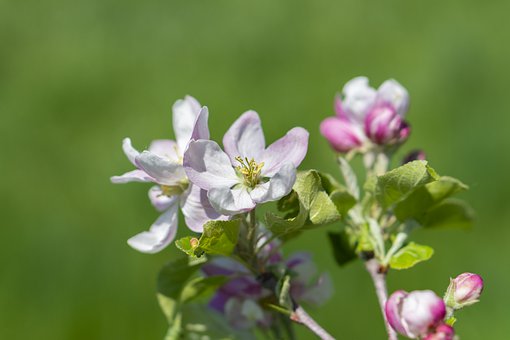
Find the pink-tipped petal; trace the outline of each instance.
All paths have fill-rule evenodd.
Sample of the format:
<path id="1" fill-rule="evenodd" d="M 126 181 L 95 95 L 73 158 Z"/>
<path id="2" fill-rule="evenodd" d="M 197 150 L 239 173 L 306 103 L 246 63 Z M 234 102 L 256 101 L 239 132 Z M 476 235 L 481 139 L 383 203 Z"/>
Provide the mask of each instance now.
<path id="1" fill-rule="evenodd" d="M 288 194 L 289 194 L 296 180 L 296 169 L 293 164 L 289 163 L 282 166 L 276 174 L 265 183 L 257 185 L 250 193 L 252 200 L 257 203 L 262 203 L 272 201 L 276 201 Z"/>
<path id="2" fill-rule="evenodd" d="M 181 207 L 187 227 L 195 232 L 203 233 L 203 225 L 210 220 L 227 220 L 228 217 L 220 214 L 212 207 L 208 199 L 206 191 L 195 185 L 191 185 L 189 189 L 181 196 Z"/>
<path id="3" fill-rule="evenodd" d="M 205 190 L 209 190 L 213 188 L 222 187 L 229 188 L 238 183 L 239 179 L 231 165 L 230 160 L 227 154 L 223 152 L 216 142 L 207 140 L 198 140 L 196 141 L 191 141 L 184 155 L 184 167 L 187 175 L 192 183 Z"/>
<path id="4" fill-rule="evenodd" d="M 256 203 L 251 198 L 246 188 L 241 186 L 233 189 L 226 187 L 213 187 L 208 192 L 208 198 L 213 208 L 219 213 L 230 216 L 250 211 L 255 207 Z"/>
<path id="5" fill-rule="evenodd" d="M 357 148 L 363 144 L 363 134 L 358 126 L 346 120 L 342 120 L 336 117 L 329 117 L 322 121 L 320 128 L 320 132 L 326 139 L 334 150 L 338 152 L 345 153 Z"/>
<path id="6" fill-rule="evenodd" d="M 153 178 L 155 179 L 158 184 L 167 185 L 179 185 L 181 182 L 186 180 L 186 175 L 183 166 L 166 158 L 161 157 L 148 151 L 143 151 L 140 155 L 136 157 L 136 164 L 143 170 Z"/>
<path id="7" fill-rule="evenodd" d="M 378 89 L 377 94 L 377 104 L 390 104 L 396 111 L 401 117 L 404 117 L 408 109 L 409 105 L 409 95 L 407 90 L 399 83 L 393 79 L 389 79 L 384 82 Z"/>
<path id="8" fill-rule="evenodd" d="M 122 184 L 132 182 L 151 182 L 155 180 L 144 171 L 142 170 L 135 170 L 124 173 L 123 175 L 117 176 L 112 176 L 110 179 L 112 183 L 118 184 Z"/>
<path id="9" fill-rule="evenodd" d="M 223 144 L 226 152 L 229 156 L 233 165 L 237 164 L 235 157 L 239 156 L 243 158 L 254 159 L 259 162 L 265 147 L 265 141 L 259 116 L 255 111 L 247 111 L 238 118 L 227 131 L 223 139 Z"/>
<path id="10" fill-rule="evenodd" d="M 402 290 L 396 291 L 390 296 L 385 305 L 385 312 L 386 318 L 391 327 L 396 331 L 402 335 L 409 336 L 406 329 L 402 323 L 402 319 L 401 312 L 403 299 L 409 294 Z"/>
<path id="11" fill-rule="evenodd" d="M 402 322 L 410 337 L 425 336 L 430 328 L 439 324 L 445 316 L 446 312 L 446 308 L 443 299 L 439 298 L 435 293 L 429 290 L 423 291 L 413 291 L 406 296 L 403 301 L 401 311 Z"/>
<path id="12" fill-rule="evenodd" d="M 262 176 L 272 176 L 279 171 L 282 166 L 287 163 L 292 163 L 296 169 L 300 165 L 307 153 L 309 134 L 305 129 L 298 127 L 292 129 L 283 137 L 271 144 L 264 152 L 260 162 L 264 162 L 264 166 L 262 169 Z"/>
<path id="13" fill-rule="evenodd" d="M 128 240 L 128 244 L 133 248 L 144 253 L 156 253 L 160 251 L 173 241 L 177 229 L 178 213 L 178 204 L 174 204 L 154 222 L 149 231 L 143 232 L 134 236 Z"/>
<path id="14" fill-rule="evenodd" d="M 194 98 L 190 96 L 187 96 L 183 99 L 177 100 L 172 107 L 173 117 L 173 126 L 180 154 L 182 155 L 185 151 L 188 144 L 191 138 L 197 117 L 201 109 L 200 103 Z"/>

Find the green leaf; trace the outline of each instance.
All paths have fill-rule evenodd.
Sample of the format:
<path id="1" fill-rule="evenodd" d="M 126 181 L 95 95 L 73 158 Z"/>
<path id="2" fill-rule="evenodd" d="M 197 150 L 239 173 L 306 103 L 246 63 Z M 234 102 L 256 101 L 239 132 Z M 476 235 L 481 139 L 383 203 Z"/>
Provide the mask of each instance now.
<path id="1" fill-rule="evenodd" d="M 421 245 L 411 242 L 402 248 L 393 255 L 390 261 L 390 267 L 398 270 L 407 269 L 412 267 L 418 263 L 430 259 L 434 252 L 434 251 L 430 246 Z"/>
<path id="2" fill-rule="evenodd" d="M 206 260 L 192 260 L 188 257 L 184 257 L 169 262 L 160 271 L 158 276 L 157 287 L 158 292 L 163 295 L 174 300 L 178 300 L 181 292 L 186 282 L 200 267 Z"/>
<path id="3" fill-rule="evenodd" d="M 356 246 L 349 234 L 344 230 L 337 233 L 332 232 L 328 233 L 329 240 L 332 247 L 334 257 L 338 265 L 342 266 L 354 260 L 358 257 L 356 253 Z"/>
<path id="4" fill-rule="evenodd" d="M 229 279 L 225 276 L 219 275 L 218 276 L 202 277 L 197 277 L 189 281 L 184 287 L 180 295 L 180 299 L 181 303 L 186 303 L 205 295 L 207 295 L 226 283 Z"/>
<path id="5" fill-rule="evenodd" d="M 199 242 L 199 240 L 194 237 L 188 236 L 175 241 L 175 243 L 176 247 L 185 253 L 190 256 L 200 256 L 202 255 L 199 250 L 197 253 L 197 249 Z"/>
<path id="6" fill-rule="evenodd" d="M 346 191 L 346 187 L 341 184 L 331 175 L 327 173 L 318 172 L 321 180 L 322 188 L 329 194 L 333 193 L 332 192 L 340 190 L 341 191 Z"/>
<path id="7" fill-rule="evenodd" d="M 464 201 L 455 199 L 447 199 L 432 208 L 424 215 L 418 221 L 421 225 L 427 228 L 441 228 L 445 227 L 456 228 L 470 228 L 475 218 L 474 210 Z"/>
<path id="8" fill-rule="evenodd" d="M 309 214 L 309 218 L 312 224 L 317 225 L 321 225 L 335 222 L 340 219 L 340 215 L 336 205 L 334 203 L 330 198 L 325 191 L 318 192 L 311 205 Z"/>
<path id="9" fill-rule="evenodd" d="M 461 191 L 467 190 L 469 188 L 457 179 L 444 176 L 446 177 L 441 177 L 436 181 L 428 183 L 417 188 L 401 201 L 396 204 L 394 212 L 397 218 L 401 221 L 411 218 L 419 218 L 424 214 L 432 207 L 436 205 L 445 199 Z"/>
<path id="10" fill-rule="evenodd" d="M 356 202 L 356 199 L 346 191 L 344 190 L 336 190 L 331 193 L 329 197 L 330 199 L 336 207 L 341 216 L 346 216 L 351 208 L 355 206 Z"/>
<path id="11" fill-rule="evenodd" d="M 414 189 L 420 186 L 433 181 L 437 179 L 437 175 L 433 169 L 428 166 L 426 161 L 413 161 L 390 171 L 383 175 L 378 177 L 376 192 L 376 197 L 383 207 L 387 207 L 401 200 Z"/>
<path id="12" fill-rule="evenodd" d="M 223 221 L 208 221 L 204 226 L 202 235 L 199 240 L 195 255 L 198 251 L 202 251 L 208 254 L 229 256 L 233 251 L 237 243 L 239 234 L 240 224 L 240 219 L 233 219 L 235 220 Z"/>

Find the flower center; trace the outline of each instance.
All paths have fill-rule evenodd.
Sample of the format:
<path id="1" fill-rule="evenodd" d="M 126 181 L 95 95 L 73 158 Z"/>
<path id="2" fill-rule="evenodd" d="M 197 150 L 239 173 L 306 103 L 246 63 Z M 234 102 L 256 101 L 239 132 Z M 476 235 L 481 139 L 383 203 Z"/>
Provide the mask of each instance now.
<path id="1" fill-rule="evenodd" d="M 190 183 L 184 181 L 176 185 L 160 185 L 161 190 L 163 195 L 170 197 L 177 195 L 181 195 L 188 187 Z"/>
<path id="2" fill-rule="evenodd" d="M 261 171 L 264 165 L 264 162 L 256 163 L 253 157 L 250 161 L 247 157 L 243 158 L 239 156 L 235 158 L 240 164 L 234 168 L 243 176 L 245 184 L 250 188 L 254 188 L 259 182 Z"/>

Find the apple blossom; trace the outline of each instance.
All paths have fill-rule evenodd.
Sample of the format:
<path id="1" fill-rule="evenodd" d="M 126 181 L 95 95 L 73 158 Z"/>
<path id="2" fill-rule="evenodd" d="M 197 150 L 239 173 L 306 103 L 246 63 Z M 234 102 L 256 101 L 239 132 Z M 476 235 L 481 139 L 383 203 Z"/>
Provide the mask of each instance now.
<path id="1" fill-rule="evenodd" d="M 292 129 L 284 136 L 266 148 L 265 141 L 258 114 L 253 111 L 248 111 L 235 121 L 223 138 L 224 152 L 216 142 L 202 139 L 191 141 L 187 150 L 184 155 L 184 167 L 189 178 L 192 183 L 205 190 L 213 208 L 220 213 L 226 215 L 234 215 L 252 210 L 258 204 L 270 201 L 275 201 L 288 194 L 291 190 L 296 178 L 296 168 L 302 161 L 306 155 L 308 143 L 308 133 L 305 129 L 297 127 Z"/>
<path id="2" fill-rule="evenodd" d="M 454 279 L 452 279 L 445 295 L 444 299 L 448 307 L 455 309 L 460 309 L 464 307 L 478 302 L 484 286 L 483 279 L 479 275 L 471 273 L 464 273 L 459 275 Z"/>
<path id="3" fill-rule="evenodd" d="M 153 206 L 163 214 L 152 224 L 149 230 L 138 234 L 128 240 L 128 244 L 135 249 L 145 253 L 154 253 L 162 250 L 174 239 L 177 228 L 179 206 L 183 212 L 187 226 L 195 232 L 201 232 L 203 224 L 209 220 L 226 218 L 216 212 L 208 202 L 206 193 L 198 187 L 190 184 L 182 165 L 182 158 L 189 142 L 193 138 L 209 139 L 209 131 L 207 126 L 208 112 L 206 107 L 201 108 L 197 100 L 190 96 L 186 96 L 183 100 L 176 101 L 172 108 L 173 114 L 173 123 L 176 140 L 157 140 L 152 142 L 147 150 L 141 153 L 132 147 L 130 138 L 125 138 L 123 142 L 123 149 L 128 159 L 138 169 L 111 178 L 112 183 L 143 182 L 151 182 L 155 184 L 149 191 L 149 198 Z"/>

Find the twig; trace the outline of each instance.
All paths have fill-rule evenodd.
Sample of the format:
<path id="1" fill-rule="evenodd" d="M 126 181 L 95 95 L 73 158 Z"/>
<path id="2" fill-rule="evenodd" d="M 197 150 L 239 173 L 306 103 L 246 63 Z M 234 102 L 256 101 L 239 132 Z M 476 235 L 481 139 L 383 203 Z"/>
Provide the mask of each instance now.
<path id="1" fill-rule="evenodd" d="M 385 307 L 386 302 L 388 297 L 387 295 L 386 278 L 386 273 L 380 271 L 381 267 L 379 263 L 376 259 L 371 259 L 365 262 L 365 266 L 373 281 L 381 310 L 385 324 L 389 340 L 398 340 L 396 333 L 389 324 L 386 318 Z"/>
<path id="2" fill-rule="evenodd" d="M 317 323 L 301 306 L 297 306 L 297 307 L 294 311 L 291 316 L 291 320 L 297 323 L 304 325 L 321 339 L 324 340 L 332 340 L 336 339 L 332 336 Z"/>

